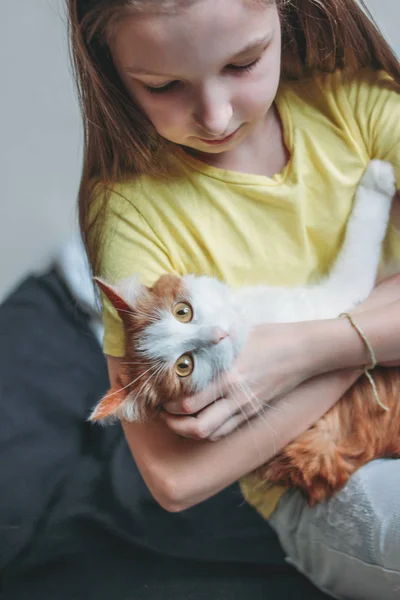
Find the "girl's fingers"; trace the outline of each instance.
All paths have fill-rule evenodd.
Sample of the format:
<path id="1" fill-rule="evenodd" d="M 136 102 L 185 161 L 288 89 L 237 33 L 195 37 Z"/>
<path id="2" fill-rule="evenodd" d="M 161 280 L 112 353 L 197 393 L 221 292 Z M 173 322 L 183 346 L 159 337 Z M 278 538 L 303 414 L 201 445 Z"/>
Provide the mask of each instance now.
<path id="1" fill-rule="evenodd" d="M 248 400 L 239 406 L 237 412 L 230 417 L 220 428 L 214 431 L 210 437 L 210 441 L 217 441 L 223 437 L 225 437 L 248 421 L 249 425 L 252 418 L 258 417 L 262 417 L 264 409 L 254 402 L 249 402 Z"/>
<path id="2" fill-rule="evenodd" d="M 195 395 L 185 398 L 180 401 L 174 401 L 166 403 L 162 407 L 171 414 L 180 415 L 193 415 L 204 409 L 204 408 L 221 398 L 222 394 L 220 388 L 216 383 L 212 383 L 207 389 Z"/>
<path id="3" fill-rule="evenodd" d="M 181 436 L 196 440 L 206 440 L 215 441 L 221 437 L 229 434 L 242 424 L 260 413 L 260 408 L 253 403 L 245 402 L 239 402 L 237 397 L 232 396 L 227 398 L 222 398 L 209 405 L 201 411 L 195 416 L 173 415 L 166 411 L 162 411 L 160 415 L 172 431 Z"/>
<path id="4" fill-rule="evenodd" d="M 160 411 L 159 416 L 173 432 L 182 437 L 194 439 L 193 435 L 195 431 L 195 423 L 196 417 L 191 416 L 175 415 L 171 414 L 166 411 Z"/>
<path id="5" fill-rule="evenodd" d="M 250 418 L 242 413 L 238 413 L 233 416 L 223 425 L 213 433 L 210 437 L 210 441 L 217 441 L 222 438 L 225 437 L 234 431 L 246 422 L 249 422 Z"/>
<path id="6" fill-rule="evenodd" d="M 172 415 L 165 411 L 159 414 L 163 419 L 174 432 L 181 436 L 196 440 L 203 440 L 210 439 L 213 433 L 221 428 L 226 422 L 230 421 L 238 410 L 237 405 L 231 400 L 222 398 L 207 407 L 195 416 L 182 416 Z"/>

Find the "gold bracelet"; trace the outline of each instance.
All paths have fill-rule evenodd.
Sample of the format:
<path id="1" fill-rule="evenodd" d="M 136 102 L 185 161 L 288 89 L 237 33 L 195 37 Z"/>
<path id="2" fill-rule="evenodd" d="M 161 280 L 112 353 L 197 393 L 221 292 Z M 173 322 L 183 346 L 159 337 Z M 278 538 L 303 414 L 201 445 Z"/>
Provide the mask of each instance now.
<path id="1" fill-rule="evenodd" d="M 371 360 L 371 365 L 364 367 L 364 373 L 368 379 L 372 387 L 375 399 L 379 406 L 385 411 L 389 411 L 388 407 L 384 405 L 380 399 L 378 391 L 373 377 L 370 372 L 372 370 L 376 367 L 377 363 L 376 356 L 374 351 L 368 339 L 362 330 L 355 321 L 352 315 L 348 313 L 341 313 L 338 318 L 343 317 L 347 318 L 350 323 L 355 330 L 357 332 L 367 348 L 369 352 Z"/>

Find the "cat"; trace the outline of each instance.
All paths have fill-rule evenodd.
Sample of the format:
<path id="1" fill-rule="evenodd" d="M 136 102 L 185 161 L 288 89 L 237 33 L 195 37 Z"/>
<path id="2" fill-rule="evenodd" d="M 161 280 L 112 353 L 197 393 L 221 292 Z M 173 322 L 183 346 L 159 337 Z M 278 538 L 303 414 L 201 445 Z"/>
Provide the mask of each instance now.
<path id="1" fill-rule="evenodd" d="M 208 277 L 163 275 L 151 289 L 139 284 L 136 276 L 112 286 L 98 278 L 97 284 L 116 309 L 123 322 L 126 334 L 126 355 L 115 385 L 98 404 L 89 419 L 106 423 L 118 418 L 138 422 L 153 416 L 163 403 L 184 398 L 202 390 L 232 366 L 252 328 L 262 323 L 293 322 L 315 319 L 334 318 L 353 307 L 367 297 L 375 285 L 383 241 L 396 188 L 393 168 L 386 162 L 374 160 L 368 165 L 358 188 L 342 248 L 329 275 L 315 284 L 296 288 L 272 287 L 263 285 L 233 290 L 218 280 Z M 400 455 L 400 370 L 378 368 L 373 373 L 381 400 L 391 410 L 387 413 L 378 405 L 369 382 L 360 381 L 322 418 L 310 429 L 287 446 L 275 457 L 257 470 L 257 475 L 268 482 L 294 486 L 302 491 L 312 505 L 329 497 L 344 485 L 352 473 L 361 466 L 376 457 Z"/>

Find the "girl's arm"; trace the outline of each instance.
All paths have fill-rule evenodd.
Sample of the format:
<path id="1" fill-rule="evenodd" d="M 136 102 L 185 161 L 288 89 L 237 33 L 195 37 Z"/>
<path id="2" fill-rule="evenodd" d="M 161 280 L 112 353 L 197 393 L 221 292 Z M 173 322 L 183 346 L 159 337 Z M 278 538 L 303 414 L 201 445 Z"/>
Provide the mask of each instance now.
<path id="1" fill-rule="evenodd" d="M 279 401 L 276 407 L 270 409 L 230 435 L 217 442 L 197 441 L 181 437 L 175 433 L 159 418 L 142 424 L 122 423 L 126 438 L 136 463 L 152 495 L 164 509 L 170 512 L 182 511 L 216 494 L 270 459 L 282 448 L 312 425 L 317 420 L 342 396 L 358 377 L 358 372 L 341 372 L 327 375 L 308 381 Z M 118 368 L 118 359 L 109 358 L 110 379 Z"/>

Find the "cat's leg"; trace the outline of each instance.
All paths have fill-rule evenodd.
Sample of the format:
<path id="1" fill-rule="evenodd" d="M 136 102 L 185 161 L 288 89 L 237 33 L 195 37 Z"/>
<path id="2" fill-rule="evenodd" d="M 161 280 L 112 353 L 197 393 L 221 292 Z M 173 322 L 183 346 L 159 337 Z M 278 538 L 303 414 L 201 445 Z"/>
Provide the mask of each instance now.
<path id="1" fill-rule="evenodd" d="M 367 464 L 352 476 L 344 488 L 330 500 L 311 508 L 299 491 L 291 490 L 283 495 L 269 521 L 276 532 L 289 562 L 312 581 L 318 587 L 335 598 L 351 600 L 394 600 L 400 598 L 400 504 L 398 500 L 400 487 L 400 459 L 380 459 Z"/>
<path id="2" fill-rule="evenodd" d="M 345 238 L 341 251 L 327 279 L 313 289 L 318 304 L 323 312 L 330 305 L 336 313 L 344 312 L 367 297 L 374 287 L 380 260 L 382 245 L 386 233 L 392 201 L 396 191 L 396 182 L 393 167 L 387 162 L 374 160 L 369 163 L 357 190 L 353 210 L 348 222 Z"/>
<path id="3" fill-rule="evenodd" d="M 303 494 L 310 506 L 327 499 L 344 486 L 352 474 L 364 463 L 362 442 L 360 439 L 358 447 L 354 442 L 350 448 L 339 445 L 335 439 L 335 433 L 337 429 L 334 414 L 332 418 L 326 417 L 322 419 L 313 427 L 287 446 L 284 450 L 268 463 L 258 470 L 259 475 L 268 482 L 296 488 Z"/>
<path id="4" fill-rule="evenodd" d="M 377 402 L 372 388 L 367 378 L 362 378 L 320 419 L 308 430 L 288 445 L 266 465 L 260 467 L 259 473 L 262 478 L 272 483 L 279 483 L 300 489 L 311 505 L 329 498 L 343 486 L 354 472 L 368 462 L 378 457 L 400 457 L 400 382 L 398 369 L 378 368 L 374 371 L 375 387 L 379 396 L 390 408 L 389 412 L 383 411 Z"/>

